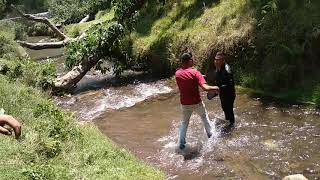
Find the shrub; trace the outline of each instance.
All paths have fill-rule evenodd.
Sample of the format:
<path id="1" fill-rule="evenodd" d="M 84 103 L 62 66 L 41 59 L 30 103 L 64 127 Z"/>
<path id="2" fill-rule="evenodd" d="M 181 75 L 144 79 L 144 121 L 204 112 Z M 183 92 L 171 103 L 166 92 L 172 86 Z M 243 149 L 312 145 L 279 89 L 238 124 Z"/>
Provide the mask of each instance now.
<path id="1" fill-rule="evenodd" d="M 69 32 L 68 35 L 69 33 L 71 37 L 75 37 L 74 38 L 79 36 L 80 34 L 80 27 L 76 25 L 75 25 L 71 27 Z"/>
<path id="2" fill-rule="evenodd" d="M 33 24 L 28 29 L 28 35 L 31 36 L 53 36 L 54 34 L 54 33 L 46 24 L 42 23 L 35 23 Z"/>
<path id="3" fill-rule="evenodd" d="M 12 59 L 17 58 L 23 58 L 27 56 L 27 55 L 24 49 L 17 44 L 13 39 L 12 34 L 10 34 L 5 32 L 1 32 L 0 30 L 0 58 Z"/>
<path id="4" fill-rule="evenodd" d="M 21 61 L 17 60 L 13 60 L 7 61 L 9 60 L 0 59 L 0 66 L 1 68 L 0 73 L 7 76 L 11 81 L 18 81 L 23 83 L 29 86 L 38 87 L 46 90 L 51 88 L 52 83 L 56 76 L 56 69 L 54 65 L 49 63 L 41 63 L 41 64 L 33 61 L 27 60 Z"/>
<path id="5" fill-rule="evenodd" d="M 63 21 L 67 24 L 73 23 L 77 23 L 78 22 L 87 15 L 90 14 L 95 14 L 100 10 L 104 10 L 110 7 L 110 0 L 94 0 L 90 1 L 76 0 L 51 0 L 49 4 L 49 12 L 53 14 L 59 21 Z"/>

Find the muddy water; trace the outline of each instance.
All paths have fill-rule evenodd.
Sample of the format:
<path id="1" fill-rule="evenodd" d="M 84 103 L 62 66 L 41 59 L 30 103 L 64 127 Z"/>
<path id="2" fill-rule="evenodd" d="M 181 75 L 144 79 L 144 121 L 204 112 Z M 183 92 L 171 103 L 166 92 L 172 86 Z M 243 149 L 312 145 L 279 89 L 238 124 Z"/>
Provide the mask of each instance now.
<path id="1" fill-rule="evenodd" d="M 219 125 L 224 117 L 220 107 L 219 100 L 205 101 L 212 123 L 214 136 L 208 140 L 205 135 L 200 119 L 197 115 L 193 115 L 189 126 L 187 138 L 188 147 L 184 153 L 177 150 L 178 129 L 181 116 L 180 114 L 179 99 L 174 86 L 167 81 L 157 81 L 155 82 L 136 82 L 132 84 L 118 87 L 110 87 L 94 91 L 87 91 L 66 99 L 59 101 L 60 105 L 78 113 L 80 119 L 93 120 L 97 124 L 101 131 L 117 143 L 133 152 L 139 157 L 167 172 L 170 179 L 280 179 L 288 174 L 301 173 L 311 179 L 320 179 L 320 155 L 319 151 L 320 145 L 320 112 L 312 108 L 296 105 L 286 105 L 270 100 L 264 100 L 244 94 L 239 94 L 236 100 L 236 105 L 235 109 L 237 124 L 231 135 L 221 136 Z"/>
<path id="2" fill-rule="evenodd" d="M 166 172 L 168 179 L 274 179 L 280 179 L 289 174 L 301 173 L 310 179 L 320 179 L 320 112 L 314 108 L 298 105 L 289 105 L 244 94 L 238 94 L 235 104 L 236 127 L 230 135 L 221 136 L 219 124 L 222 122 L 223 116 L 217 97 L 211 101 L 205 100 L 213 128 L 213 137 L 207 140 L 199 117 L 195 115 L 191 116 L 187 137 L 188 148 L 183 153 L 177 150 L 178 129 L 181 116 L 180 111 L 179 98 L 174 85 L 168 81 L 153 81 L 142 74 L 128 71 L 122 79 L 115 78 L 110 75 L 103 75 L 91 72 L 80 83 L 72 96 L 63 98 L 57 97 L 55 100 L 58 105 L 75 113 L 80 120 L 94 121 L 101 131 L 118 144 L 128 149 L 142 159 Z M 46 58 L 47 54 L 40 51 L 32 56 L 38 55 Z"/>

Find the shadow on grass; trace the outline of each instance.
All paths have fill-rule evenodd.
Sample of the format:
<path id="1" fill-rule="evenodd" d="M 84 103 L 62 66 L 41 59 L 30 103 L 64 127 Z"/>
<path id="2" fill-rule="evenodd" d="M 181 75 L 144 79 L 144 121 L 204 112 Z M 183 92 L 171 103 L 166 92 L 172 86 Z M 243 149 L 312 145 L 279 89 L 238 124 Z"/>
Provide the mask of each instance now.
<path id="1" fill-rule="evenodd" d="M 141 12 L 140 16 L 137 17 L 137 23 L 135 28 L 137 33 L 142 36 L 147 36 L 151 34 L 151 30 L 155 22 L 160 19 L 163 18 L 168 15 L 170 11 L 173 11 L 174 5 L 179 6 L 179 11 L 176 16 L 172 17 L 171 22 L 166 26 L 167 27 L 162 29 L 162 32 L 166 32 L 174 23 L 183 17 L 187 19 L 188 20 L 183 23 L 183 27 L 185 27 L 186 28 L 189 22 L 201 16 L 206 8 L 209 8 L 216 4 L 220 2 L 220 0 L 195 0 L 192 4 L 188 6 L 184 6 L 180 1 L 178 2 L 169 2 L 164 6 L 160 6 L 160 4 L 156 2 L 150 2 L 144 11 Z"/>

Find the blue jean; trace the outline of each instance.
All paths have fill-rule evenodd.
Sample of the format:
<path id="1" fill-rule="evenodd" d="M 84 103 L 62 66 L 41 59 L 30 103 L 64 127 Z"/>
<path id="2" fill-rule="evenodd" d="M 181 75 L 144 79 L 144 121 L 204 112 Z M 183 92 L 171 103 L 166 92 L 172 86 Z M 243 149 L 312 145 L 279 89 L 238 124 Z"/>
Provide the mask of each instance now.
<path id="1" fill-rule="evenodd" d="M 188 125 L 189 125 L 189 121 L 191 116 L 194 111 L 201 117 L 204 127 L 209 138 L 211 135 L 211 127 L 209 123 L 209 117 L 207 112 L 205 108 L 205 106 L 203 102 L 201 102 L 201 103 L 193 105 L 181 105 L 182 109 L 182 115 L 183 117 L 181 123 L 179 135 L 179 143 L 182 144 L 186 144 L 186 139 L 185 141 Z"/>

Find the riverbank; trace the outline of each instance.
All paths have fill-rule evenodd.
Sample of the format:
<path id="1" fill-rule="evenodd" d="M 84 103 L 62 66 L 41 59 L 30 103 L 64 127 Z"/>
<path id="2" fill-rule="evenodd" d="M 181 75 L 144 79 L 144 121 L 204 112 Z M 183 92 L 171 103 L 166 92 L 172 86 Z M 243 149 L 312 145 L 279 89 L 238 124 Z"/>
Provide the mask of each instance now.
<path id="1" fill-rule="evenodd" d="M 0 136 L 0 173 L 0 179 L 102 179 L 164 179 L 164 174 L 158 170 L 148 166 L 129 153 L 125 150 L 117 146 L 110 140 L 100 133 L 95 126 L 89 123 L 85 125 L 79 125 L 70 114 L 65 113 L 55 106 L 51 99 L 42 92 L 31 87 L 27 87 L 19 82 L 10 81 L 6 76 L 0 75 L 0 107 L 5 109 L 6 113 L 11 115 L 18 119 L 22 124 L 22 137 L 18 142 L 12 137 Z"/>
<path id="2" fill-rule="evenodd" d="M 315 90 L 309 89 L 306 91 L 302 89 L 293 89 L 289 91 L 283 92 L 269 92 L 257 89 L 247 88 L 248 87 L 237 86 L 236 88 L 238 93 L 244 94 L 245 93 L 250 95 L 253 96 L 267 97 L 277 99 L 281 102 L 284 102 L 292 104 L 294 103 L 301 104 L 309 105 L 317 107 L 320 105 L 319 98 L 320 91 L 316 88 Z"/>
<path id="3" fill-rule="evenodd" d="M 317 60 L 320 56 L 317 50 L 320 46 L 319 30 L 318 25 L 320 21 L 317 9 L 320 5 L 316 2 L 304 2 L 294 1 L 286 2 L 268 0 L 268 1 L 231 0 L 219 1 L 203 1 L 187 0 L 183 2 L 171 1 L 163 5 L 156 2 L 150 2 L 140 11 L 136 18 L 133 31 L 127 34 L 128 45 L 125 51 L 129 53 L 133 61 L 142 66 L 156 76 L 163 77 L 171 77 L 178 64 L 179 55 L 185 47 L 191 48 L 198 69 L 205 73 L 209 68 L 213 57 L 217 51 L 224 51 L 227 55 L 227 62 L 232 66 L 236 83 L 241 86 L 254 89 L 258 92 L 293 102 L 307 102 L 318 105 L 320 104 L 320 82 L 318 70 L 319 64 Z M 113 17 L 113 10 L 106 10 L 104 16 L 97 16 L 94 21 L 83 24 L 70 25 L 65 30 L 72 37 L 72 29 L 83 31 L 95 23 Z M 287 21 L 286 17 L 291 17 L 293 21 Z"/>

